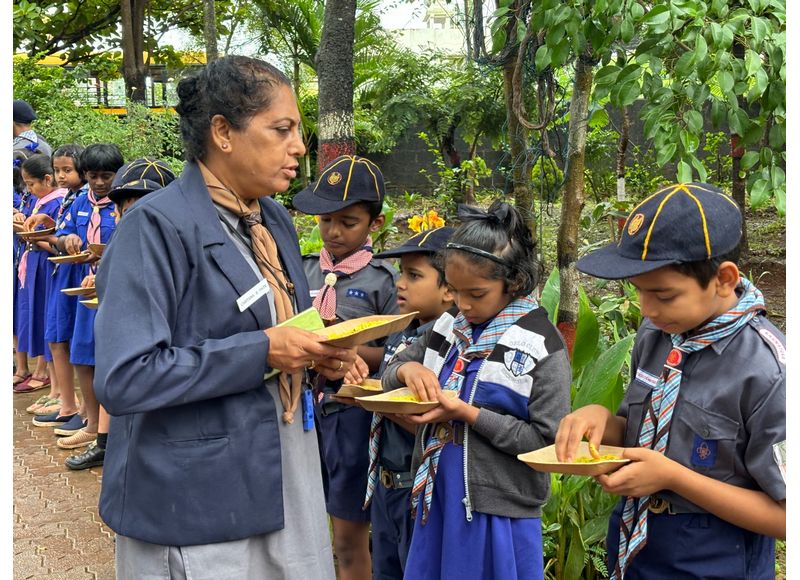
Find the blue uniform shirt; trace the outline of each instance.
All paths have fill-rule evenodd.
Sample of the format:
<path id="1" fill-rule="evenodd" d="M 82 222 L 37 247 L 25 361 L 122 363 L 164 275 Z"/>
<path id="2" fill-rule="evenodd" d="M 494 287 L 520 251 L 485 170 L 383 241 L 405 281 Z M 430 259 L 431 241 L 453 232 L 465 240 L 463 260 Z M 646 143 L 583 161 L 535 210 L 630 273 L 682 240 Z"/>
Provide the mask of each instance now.
<path id="1" fill-rule="evenodd" d="M 672 419 L 666 456 L 701 474 L 742 488 L 761 490 L 777 501 L 786 500 L 786 487 L 773 448 L 786 440 L 785 393 L 785 336 L 765 318 L 758 315 L 737 332 L 689 356 L 684 366 L 680 391 Z M 632 380 L 617 415 L 627 418 L 624 446 L 635 446 L 650 394 L 672 346 L 669 336 L 646 320 L 639 329 L 632 359 Z M 676 511 L 705 512 L 700 508 L 674 493 L 665 491 L 658 494 L 672 504 Z"/>

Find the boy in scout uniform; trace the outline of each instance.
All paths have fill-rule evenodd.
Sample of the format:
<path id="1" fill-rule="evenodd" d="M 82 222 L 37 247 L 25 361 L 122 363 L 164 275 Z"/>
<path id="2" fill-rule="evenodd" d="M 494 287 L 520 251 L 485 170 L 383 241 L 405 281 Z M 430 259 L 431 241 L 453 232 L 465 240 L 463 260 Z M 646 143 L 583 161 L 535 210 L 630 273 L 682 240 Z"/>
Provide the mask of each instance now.
<path id="1" fill-rule="evenodd" d="M 766 319 L 763 295 L 736 267 L 742 225 L 741 212 L 733 200 L 712 184 L 694 183 L 671 185 L 648 197 L 630 213 L 620 240 L 577 261 L 577 269 L 598 278 L 629 280 L 638 290 L 644 320 L 637 334 L 631 362 L 632 380 L 616 416 L 600 405 L 582 407 L 563 419 L 556 438 L 556 451 L 560 461 L 573 461 L 578 443 L 585 435 L 591 443 L 627 446 L 623 456 L 632 462 L 610 474 L 596 477 L 606 492 L 623 496 L 612 514 L 607 537 L 608 563 L 613 578 L 774 578 L 774 537 L 784 538 L 786 488 L 783 474 L 785 438 L 785 337 Z"/>
<path id="2" fill-rule="evenodd" d="M 362 157 L 345 155 L 335 159 L 324 168 L 318 179 L 296 195 L 293 200 L 294 207 L 304 213 L 319 216 L 319 227 L 324 246 L 320 253 L 304 256 L 304 266 L 314 304 L 326 322 L 331 323 L 372 315 L 396 314 L 397 310 L 395 283 L 397 273 L 390 263 L 373 257 L 371 235 L 380 230 L 385 220 L 382 210 L 385 193 L 382 173 L 374 163 Z M 359 407 L 345 405 L 332 399 L 342 382 L 328 383 L 323 381 L 320 386 L 316 410 L 319 423 L 320 446 L 326 477 L 326 507 L 332 521 L 334 549 L 342 578 L 365 578 L 370 576 L 371 564 L 369 549 L 369 512 L 362 509 L 369 465 L 368 444 L 372 415 Z M 359 347 L 358 353 L 372 374 L 378 370 L 383 353 L 382 341 Z"/>
<path id="3" fill-rule="evenodd" d="M 406 421 L 402 415 L 384 416 L 375 412 L 372 419 L 369 444 L 370 464 L 367 491 L 363 507 L 370 513 L 372 529 L 373 580 L 402 580 L 409 549 L 414 522 L 411 516 L 411 492 L 414 476 L 411 465 L 416 425 Z M 386 366 L 393 356 L 425 334 L 442 314 L 454 307 L 453 297 L 445 280 L 443 263 L 436 254 L 444 247 L 454 230 L 448 226 L 419 232 L 397 248 L 383 252 L 377 257 L 386 258 L 399 258 L 401 274 L 397 282 L 397 301 L 401 313 L 417 312 L 416 317 L 407 328 L 388 337 L 384 349 L 384 355 L 378 375 L 382 375 Z M 354 366 L 345 378 L 345 382 L 358 384 L 367 376 L 358 376 L 358 369 Z"/>

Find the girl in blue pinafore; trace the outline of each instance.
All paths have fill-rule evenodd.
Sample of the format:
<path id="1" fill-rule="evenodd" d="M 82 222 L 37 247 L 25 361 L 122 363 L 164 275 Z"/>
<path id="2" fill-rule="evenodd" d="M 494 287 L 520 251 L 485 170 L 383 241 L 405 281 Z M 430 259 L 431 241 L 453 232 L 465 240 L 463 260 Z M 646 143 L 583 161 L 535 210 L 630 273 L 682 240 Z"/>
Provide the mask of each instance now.
<path id="1" fill-rule="evenodd" d="M 100 143 L 87 146 L 80 156 L 80 166 L 90 186 L 87 194 L 76 199 L 62 220 L 62 226 L 57 233 L 59 250 L 68 254 L 76 254 L 86 249 L 90 243 L 107 243 L 116 226 L 116 205 L 107 197 L 116 172 L 125 163 L 117 145 Z M 78 427 L 73 434 L 58 440 L 57 445 L 64 450 L 87 446 L 95 440 L 98 429 L 100 408 L 94 393 L 93 383 L 95 359 L 93 329 L 96 310 L 80 307 L 76 311 L 74 328 L 70 345 L 70 363 L 75 366 L 81 388 L 86 425 L 80 428 L 83 419 L 77 414 L 65 425 L 64 430 Z M 76 265 L 81 281 L 96 270 L 96 263 L 85 263 Z"/>
<path id="2" fill-rule="evenodd" d="M 408 579 L 542 579 L 544 575 L 540 513 L 549 493 L 549 475 L 535 472 L 517 459 L 516 455 L 553 444 L 560 419 L 569 411 L 570 365 L 564 342 L 533 296 L 540 276 L 534 243 L 519 211 L 504 202 L 495 201 L 487 212 L 474 208 L 459 208 L 462 224 L 449 240 L 444 255 L 446 277 L 460 312 L 456 316 L 446 313 L 437 320 L 431 333 L 396 356 L 382 377 L 384 390 L 406 385 L 422 399 L 437 400 L 441 405 L 425 414 L 409 416 L 418 425 L 414 456 L 416 471 L 411 501 L 417 513 L 404 577 Z M 456 390 L 459 396 L 452 399 L 443 395 L 443 390 Z"/>
<path id="3" fill-rule="evenodd" d="M 18 337 L 21 331 L 27 332 L 27 315 L 20 300 L 18 272 L 19 261 L 27 244 L 14 233 L 13 242 L 13 277 L 12 281 L 13 301 L 12 319 L 13 337 L 13 343 L 15 351 L 15 370 L 13 378 L 13 385 L 24 387 L 31 375 L 28 369 L 28 362 L 27 353 L 18 348 Z M 29 217 L 36 199 L 25 187 L 21 172 L 21 163 L 31 155 L 18 149 L 14 154 L 13 181 L 13 206 L 14 222 L 20 224 Z"/>
<path id="4" fill-rule="evenodd" d="M 74 330 L 76 313 L 78 306 L 78 297 L 65 294 L 61 290 L 81 286 L 82 270 L 80 265 L 65 263 L 55 265 L 48 302 L 48 314 L 45 334 L 53 359 L 53 365 L 59 388 L 58 415 L 51 421 L 40 418 L 36 425 L 53 426 L 63 425 L 79 411 L 75 397 L 74 368 L 70 362 L 70 343 Z M 79 165 L 79 157 L 83 150 L 82 146 L 75 144 L 69 144 L 58 148 L 52 156 L 54 173 L 57 184 L 66 190 L 55 224 L 57 238 L 71 206 L 78 197 L 86 195 L 88 188 Z M 43 401 L 41 409 L 54 402 Z"/>
<path id="5" fill-rule="evenodd" d="M 19 262 L 18 277 L 20 284 L 20 299 L 25 308 L 26 328 L 20 331 L 18 339 L 18 349 L 27 353 L 30 358 L 44 355 L 49 367 L 52 359 L 45 340 L 45 322 L 47 315 L 46 307 L 53 266 L 47 258 L 56 252 L 49 241 L 34 241 L 29 243 Z M 43 155 L 34 155 L 22 163 L 22 176 L 27 188 L 36 198 L 31 215 L 45 214 L 54 219 L 57 215 L 64 193 L 60 188 L 56 190 L 50 158 Z"/>

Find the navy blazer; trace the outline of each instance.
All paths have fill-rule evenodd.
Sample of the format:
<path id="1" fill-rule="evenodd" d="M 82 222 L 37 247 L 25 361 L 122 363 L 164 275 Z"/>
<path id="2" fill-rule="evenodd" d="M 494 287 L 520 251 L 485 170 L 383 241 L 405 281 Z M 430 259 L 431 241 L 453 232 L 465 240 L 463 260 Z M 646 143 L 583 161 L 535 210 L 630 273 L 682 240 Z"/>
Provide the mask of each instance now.
<path id="1" fill-rule="evenodd" d="M 267 297 L 262 297 L 241 313 L 235 300 L 259 281 L 221 224 L 197 164 L 189 163 L 178 180 L 141 200 L 125 215 L 104 254 L 96 282 L 100 305 L 95 324 L 96 355 L 95 396 L 112 416 L 100 498 L 100 515 L 115 532 L 143 541 L 165 545 L 190 545 L 230 541 L 283 528 L 281 459 L 276 403 L 263 385 L 270 342 L 262 330 L 272 326 Z M 273 235 L 302 310 L 311 306 L 296 233 L 287 211 L 270 197 L 261 200 L 263 222 Z"/>

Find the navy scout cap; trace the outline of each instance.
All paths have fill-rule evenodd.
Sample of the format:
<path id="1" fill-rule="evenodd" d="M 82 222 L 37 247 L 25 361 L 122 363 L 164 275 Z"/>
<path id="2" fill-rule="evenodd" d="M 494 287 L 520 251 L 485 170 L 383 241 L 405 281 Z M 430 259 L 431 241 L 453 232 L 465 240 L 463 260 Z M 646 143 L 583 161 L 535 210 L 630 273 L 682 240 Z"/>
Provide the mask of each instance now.
<path id="1" fill-rule="evenodd" d="M 599 278 L 610 279 L 628 278 L 649 272 L 665 266 L 681 263 L 703 261 L 728 253 L 736 248 L 742 236 L 742 217 L 739 207 L 733 199 L 716 186 L 704 183 L 689 183 L 668 185 L 646 199 L 632 210 L 623 228 L 620 240 L 587 255 L 577 261 L 576 268 L 585 273 Z"/>
<path id="2" fill-rule="evenodd" d="M 306 214 L 319 215 L 334 213 L 356 203 L 365 202 L 383 202 L 385 191 L 382 173 L 374 163 L 363 157 L 345 155 L 336 158 L 325 167 L 316 182 L 309 185 L 293 197 L 293 207 Z"/>
<path id="3" fill-rule="evenodd" d="M 33 109 L 29 103 L 23 100 L 13 100 L 13 122 L 21 124 L 28 124 L 37 119 L 37 117 Z"/>
<path id="4" fill-rule="evenodd" d="M 116 204 L 120 204 L 123 200 L 134 197 L 138 198 L 164 187 L 175 179 L 175 174 L 165 162 L 152 158 L 144 157 L 132 161 L 118 170 L 114 178 L 108 197 Z"/>
<path id="5" fill-rule="evenodd" d="M 454 231 L 454 228 L 446 226 L 423 231 L 412 236 L 404 243 L 396 248 L 384 251 L 373 256 L 381 259 L 399 257 L 403 255 L 414 253 L 424 253 L 433 254 L 444 248 L 448 240 Z"/>

